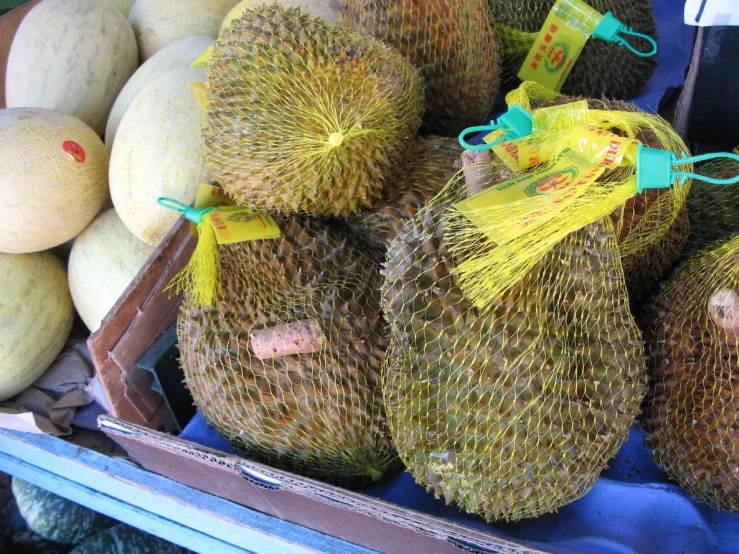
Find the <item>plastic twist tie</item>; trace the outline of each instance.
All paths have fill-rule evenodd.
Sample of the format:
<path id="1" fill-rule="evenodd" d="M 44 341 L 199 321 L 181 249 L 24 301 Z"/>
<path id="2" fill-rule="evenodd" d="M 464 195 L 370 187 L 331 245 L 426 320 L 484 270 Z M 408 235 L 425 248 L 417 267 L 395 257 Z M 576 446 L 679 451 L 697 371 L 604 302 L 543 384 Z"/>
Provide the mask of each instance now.
<path id="1" fill-rule="evenodd" d="M 533 118 L 526 110 L 519 105 L 513 104 L 506 112 L 498 117 L 497 121 L 493 120 L 489 125 L 466 128 L 459 136 L 459 143 L 465 149 L 478 151 L 490 149 L 503 140 L 515 140 L 531 134 L 533 127 Z M 468 134 L 483 132 L 489 133 L 502 128 L 504 134 L 493 142 L 475 145 L 469 143 L 464 139 Z"/>
<path id="2" fill-rule="evenodd" d="M 719 179 L 688 172 L 673 171 L 673 166 L 682 164 L 693 163 L 722 158 L 732 159 L 739 162 L 739 155 L 731 153 L 720 152 L 689 157 L 685 154 L 680 158 L 670 151 L 645 147 L 640 143 L 637 155 L 637 190 L 639 194 L 648 189 L 669 188 L 676 180 L 682 185 L 687 178 L 699 180 L 718 185 L 727 185 L 739 183 L 739 175 L 731 178 Z"/>
<path id="3" fill-rule="evenodd" d="M 165 197 L 159 197 L 156 202 L 161 206 L 165 208 L 185 215 L 186 219 L 199 225 L 202 221 L 204 215 L 209 212 L 214 210 L 216 207 L 201 208 L 191 207 L 176 199 Z"/>
<path id="4" fill-rule="evenodd" d="M 615 43 L 626 48 L 634 54 L 641 57 L 650 57 L 656 55 L 658 50 L 657 44 L 652 38 L 647 35 L 633 31 L 632 29 L 627 27 L 614 16 L 611 12 L 607 12 L 593 30 L 592 37 L 606 41 Z M 653 49 L 648 52 L 642 52 L 633 47 L 624 37 L 619 36 L 619 33 L 640 38 L 650 43 Z"/>

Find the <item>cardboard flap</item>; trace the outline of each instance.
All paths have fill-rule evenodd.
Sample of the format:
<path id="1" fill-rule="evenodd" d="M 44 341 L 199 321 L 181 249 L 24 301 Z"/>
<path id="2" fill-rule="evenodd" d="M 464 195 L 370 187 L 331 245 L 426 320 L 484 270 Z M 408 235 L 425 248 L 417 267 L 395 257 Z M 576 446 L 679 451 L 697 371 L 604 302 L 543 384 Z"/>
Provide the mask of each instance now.
<path id="1" fill-rule="evenodd" d="M 91 334 L 88 345 L 93 362 L 113 415 L 120 418 L 152 427 L 171 430 L 176 426 L 161 395 L 150 388 L 154 377 L 150 373 L 137 367 L 136 362 L 146 351 L 176 320 L 182 297 L 164 290 L 172 278 L 185 266 L 193 251 L 196 241 L 190 234 L 190 224 L 182 217 L 155 250 L 121 297 L 104 319 L 100 328 Z"/>

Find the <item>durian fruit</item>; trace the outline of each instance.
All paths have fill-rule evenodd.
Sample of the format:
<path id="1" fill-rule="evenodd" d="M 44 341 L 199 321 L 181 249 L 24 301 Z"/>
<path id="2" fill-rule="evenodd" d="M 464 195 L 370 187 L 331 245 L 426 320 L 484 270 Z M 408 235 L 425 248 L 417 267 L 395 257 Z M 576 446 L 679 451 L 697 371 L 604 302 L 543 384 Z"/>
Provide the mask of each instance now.
<path id="1" fill-rule="evenodd" d="M 354 486 L 379 477 L 398 462 L 388 433 L 381 400 L 380 371 L 386 345 L 386 330 L 380 307 L 380 267 L 356 248 L 308 218 L 275 216 L 283 235 L 279 239 L 244 242 L 219 246 L 224 297 L 215 305 L 197 309 L 186 296 L 178 321 L 178 337 L 186 383 L 206 421 L 223 437 L 252 459 L 331 482 Z M 287 335 L 301 327 L 313 336 L 301 335 L 300 344 L 314 347 L 295 353 L 275 352 L 265 345 L 280 347 L 287 343 L 278 336 L 280 332 Z"/>
<path id="2" fill-rule="evenodd" d="M 739 272 L 739 236 L 718 246 L 705 249 L 687 260 L 663 289 L 652 305 L 653 325 L 649 339 L 650 363 L 653 375 L 645 407 L 645 443 L 652 451 L 654 460 L 679 484 L 700 500 L 722 510 L 739 511 Z"/>
<path id="3" fill-rule="evenodd" d="M 639 57 L 617 44 L 591 38 L 586 43 L 561 89 L 564 94 L 621 99 L 631 97 L 648 81 L 657 65 L 656 57 Z M 526 57 L 535 36 L 541 29 L 553 5 L 553 0 L 489 0 L 502 43 L 504 79 L 514 80 Z M 587 4 L 602 14 L 609 11 L 626 26 L 651 37 L 656 41 L 658 37 L 650 0 L 588 0 Z M 632 37 L 627 37 L 634 47 L 645 51 L 650 50 L 645 41 Z M 521 34 L 531 33 L 529 38 Z"/>
<path id="4" fill-rule="evenodd" d="M 372 206 L 381 196 L 384 183 L 400 166 L 414 142 L 424 110 L 424 89 L 420 74 L 400 53 L 376 40 L 340 28 L 291 8 L 276 5 L 255 7 L 227 27 L 216 42 L 206 73 L 207 115 L 204 130 L 206 152 L 205 163 L 216 181 L 241 205 L 277 211 L 346 216 Z"/>
<path id="5" fill-rule="evenodd" d="M 608 218 L 570 234 L 483 315 L 463 295 L 451 270 L 459 262 L 448 253 L 444 235 L 454 219 L 436 203 L 430 205 L 419 210 L 389 247 L 383 289 L 383 306 L 391 328 L 391 342 L 383 369 L 384 398 L 396 448 L 415 479 L 438 497 L 489 520 L 517 520 L 550 512 L 586 494 L 628 435 L 646 389 L 641 335 L 630 314 L 619 253 Z"/>
<path id="6" fill-rule="evenodd" d="M 492 112 L 499 83 L 501 67 L 500 46 L 488 0 L 457 0 L 450 2 L 443 0 L 343 0 L 339 14 L 339 26 L 379 39 L 395 48 L 421 70 L 426 84 L 427 110 L 422 128 L 425 132 L 448 136 L 456 136 L 467 127 L 478 125 Z"/>
<path id="7" fill-rule="evenodd" d="M 691 255 L 704 248 L 739 231 L 739 184 L 723 185 L 719 186 L 698 180 L 694 180 L 686 203 L 690 225 L 690 233 L 685 250 L 685 255 Z M 699 174 L 718 179 L 725 179 L 733 177 L 739 174 L 739 162 L 726 158 L 722 158 L 705 163 L 696 169 Z"/>
<path id="8" fill-rule="evenodd" d="M 649 189 L 633 196 L 612 212 L 611 217 L 619 247 L 622 251 L 622 263 L 634 315 L 640 316 L 645 302 L 657 289 L 659 284 L 680 257 L 686 243 L 690 227 L 685 208 L 689 185 L 665 189 Z M 643 110 L 628 102 L 551 94 L 554 98 L 535 100 L 532 104 L 532 108 L 542 108 L 562 105 L 586 99 L 589 109 L 639 113 Z M 654 128 L 650 128 L 648 120 L 636 136 L 646 147 L 669 150 L 680 156 L 688 148 L 674 130 L 660 139 Z M 655 241 L 645 241 L 645 235 L 656 228 L 661 230 L 661 237 Z M 609 130 L 622 137 L 625 133 L 616 126 Z"/>
<path id="9" fill-rule="evenodd" d="M 390 182 L 383 202 L 374 207 L 348 219 L 347 224 L 351 231 L 366 244 L 383 260 L 386 249 L 392 239 L 398 234 L 404 223 L 441 190 L 458 170 L 458 162 L 462 154 L 463 150 L 456 139 L 435 136 L 419 137 L 403 167 Z"/>

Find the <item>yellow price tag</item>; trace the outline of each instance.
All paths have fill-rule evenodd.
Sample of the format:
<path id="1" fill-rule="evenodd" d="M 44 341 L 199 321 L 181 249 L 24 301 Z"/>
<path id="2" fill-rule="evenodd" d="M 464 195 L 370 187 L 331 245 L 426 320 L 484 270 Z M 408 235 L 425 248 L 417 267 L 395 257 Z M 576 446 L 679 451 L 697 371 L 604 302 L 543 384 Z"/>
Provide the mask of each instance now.
<path id="1" fill-rule="evenodd" d="M 504 182 L 456 204 L 456 208 L 498 245 L 506 244 L 542 225 L 566 208 L 571 202 L 583 194 L 602 174 L 605 170 L 604 166 L 595 167 L 571 150 L 565 150 L 550 167 L 539 171 Z"/>
<path id="2" fill-rule="evenodd" d="M 194 207 L 201 208 L 235 206 L 235 202 L 228 196 L 220 185 L 201 183 L 196 196 Z M 191 222 L 191 236 L 196 237 L 198 236 L 197 224 Z"/>
<path id="3" fill-rule="evenodd" d="M 217 244 L 228 244 L 246 241 L 278 238 L 282 235 L 279 227 L 272 217 L 259 210 L 252 211 L 246 208 L 234 206 L 228 206 L 215 209 L 205 214 L 203 219 L 208 218 L 215 233 Z"/>
<path id="4" fill-rule="evenodd" d="M 550 12 L 519 72 L 518 77 L 523 80 L 535 81 L 552 90 L 559 91 L 588 39 L 603 16 L 598 12 L 580 0 L 557 0 Z"/>
<path id="5" fill-rule="evenodd" d="M 592 164 L 607 168 L 636 164 L 636 158 L 639 140 L 621 137 L 609 131 L 585 125 L 577 125 L 573 128 L 569 141 L 569 149 Z"/>

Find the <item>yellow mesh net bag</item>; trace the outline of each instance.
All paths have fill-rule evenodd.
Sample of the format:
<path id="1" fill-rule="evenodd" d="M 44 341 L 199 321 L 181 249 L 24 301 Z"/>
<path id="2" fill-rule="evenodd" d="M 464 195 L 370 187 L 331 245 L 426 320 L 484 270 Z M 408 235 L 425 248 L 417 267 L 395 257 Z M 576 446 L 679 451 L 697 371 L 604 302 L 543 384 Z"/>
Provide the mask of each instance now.
<path id="1" fill-rule="evenodd" d="M 685 155 L 687 148 L 669 124 L 659 116 L 643 112 L 629 104 L 588 99 L 571 99 L 548 90 L 535 83 L 526 82 L 506 96 L 508 106 L 520 106 L 532 115 L 532 133 L 516 140 L 504 140 L 492 149 L 496 156 L 475 163 L 475 172 L 500 175 L 520 182 L 501 185 L 505 190 L 498 200 L 471 198 L 459 202 L 456 207 L 466 215 L 446 230 L 451 252 L 471 252 L 454 270 L 466 295 L 482 310 L 490 295 L 496 297 L 528 271 L 558 242 L 574 230 L 606 216 L 611 217 L 633 304 L 638 304 L 678 256 L 687 232 L 687 222 L 682 213 L 692 179 L 681 179 L 679 185 L 660 189 L 647 189 L 637 194 L 637 162 L 641 145 L 673 153 L 677 159 Z M 498 246 L 494 249 L 480 249 L 480 231 Z M 692 171 L 692 163 L 675 165 L 675 172 Z M 500 138 L 502 132 L 490 134 L 490 140 Z M 458 173 L 455 180 L 464 181 L 464 173 Z"/>
<path id="2" fill-rule="evenodd" d="M 652 450 L 654 459 L 671 477 L 700 500 L 722 510 L 739 511 L 739 236 L 717 246 L 704 249 L 689 259 L 666 285 L 652 306 L 653 324 L 649 338 L 650 362 L 653 374 L 645 410 L 646 443 Z"/>
<path id="3" fill-rule="evenodd" d="M 398 52 L 375 39 L 347 31 L 291 8 L 274 5 L 256 7 L 232 22 L 215 43 L 206 71 L 205 163 L 214 178 L 239 205 L 271 211 L 297 212 L 313 215 L 348 215 L 370 207 L 380 198 L 385 181 L 398 168 L 413 144 L 424 110 L 424 84 L 419 72 Z"/>
<path id="4" fill-rule="evenodd" d="M 252 459 L 331 482 L 354 487 L 376 478 L 399 463 L 387 429 L 381 395 L 380 372 L 387 340 L 380 305 L 380 268 L 359 249 L 307 217 L 274 217 L 283 235 L 279 238 L 218 245 L 220 292 L 213 303 L 204 305 L 187 292 L 178 320 L 178 337 L 182 364 L 188 388 L 208 424 L 236 448 Z"/>
<path id="5" fill-rule="evenodd" d="M 587 493 L 627 436 L 646 389 L 641 335 L 631 316 L 619 253 L 610 219 L 605 217 L 566 236 L 503 293 L 488 296 L 484 311 L 477 308 L 460 287 L 455 268 L 465 261 L 465 253 L 451 254 L 446 236 L 457 215 L 450 207 L 468 194 L 457 180 L 412 218 L 388 248 L 382 304 L 390 325 L 392 338 L 383 369 L 384 398 L 395 445 L 413 477 L 439 498 L 490 520 L 516 520 L 551 512 Z M 496 247 L 481 236 L 480 245 L 491 249 Z"/>
<path id="6" fill-rule="evenodd" d="M 632 97 L 650 78 L 656 66 L 656 58 L 638 56 L 616 43 L 590 38 L 585 44 L 570 73 L 562 86 L 562 92 L 568 94 L 619 99 Z M 554 4 L 555 0 L 488 0 L 496 22 L 496 28 L 501 41 L 503 56 L 503 75 L 506 80 L 513 80 L 522 66 Z M 646 0 L 631 0 L 620 3 L 609 0 L 587 0 L 586 4 L 601 14 L 611 13 L 627 27 L 657 39 L 657 31 L 650 2 Z M 591 34 L 596 24 L 584 17 L 581 25 L 586 28 L 587 34 Z M 640 50 L 647 50 L 645 41 L 636 39 L 633 46 Z M 573 6 L 580 3 L 570 0 L 563 3 Z"/>

